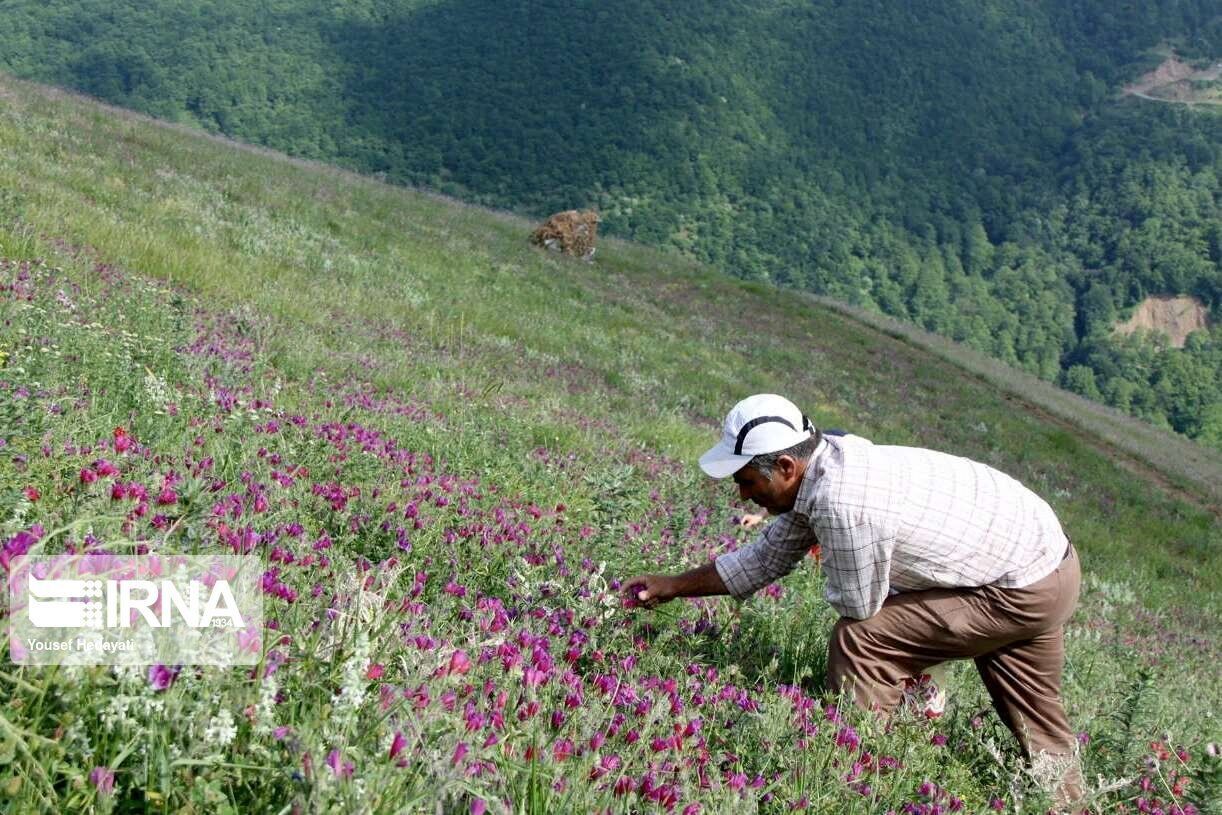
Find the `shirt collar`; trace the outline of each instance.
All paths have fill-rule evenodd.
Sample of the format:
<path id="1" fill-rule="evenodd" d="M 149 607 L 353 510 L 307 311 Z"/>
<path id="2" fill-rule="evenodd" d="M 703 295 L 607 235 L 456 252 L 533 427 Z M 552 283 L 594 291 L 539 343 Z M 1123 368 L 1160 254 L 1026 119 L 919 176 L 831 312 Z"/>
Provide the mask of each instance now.
<path id="1" fill-rule="evenodd" d="M 823 436 L 808 461 L 795 502 L 795 509 L 808 503 L 813 497 L 817 482 L 824 473 L 827 454 L 830 449 L 829 441 L 827 436 Z"/>

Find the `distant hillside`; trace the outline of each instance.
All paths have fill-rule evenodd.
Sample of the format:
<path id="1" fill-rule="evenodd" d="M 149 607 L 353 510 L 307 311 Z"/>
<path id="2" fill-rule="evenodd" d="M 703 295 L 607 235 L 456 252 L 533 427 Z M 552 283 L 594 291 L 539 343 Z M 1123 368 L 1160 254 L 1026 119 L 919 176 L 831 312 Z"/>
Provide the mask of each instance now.
<path id="1" fill-rule="evenodd" d="M 1222 341 L 1214 334 L 1181 351 L 1116 342 L 1110 330 L 1118 315 L 1151 295 L 1191 295 L 1222 317 L 1222 207 L 1222 113 L 1119 96 L 1123 87 L 1174 48 L 1183 60 L 1209 65 L 1222 55 L 1222 18 L 1209 0 L 1133 3 L 1118 13 L 1112 2 L 938 0 L 909 7 L 880 1 L 840 5 L 781 0 L 765 3 L 525 2 L 382 0 L 338 4 L 309 0 L 186 2 L 182 0 L 17 0 L 6 5 L 0 66 L 26 77 L 73 87 L 122 105 L 289 152 L 535 215 L 586 204 L 601 208 L 606 232 L 675 248 L 737 276 L 804 289 L 911 321 L 1064 386 L 1222 447 L 1222 399 Z"/>

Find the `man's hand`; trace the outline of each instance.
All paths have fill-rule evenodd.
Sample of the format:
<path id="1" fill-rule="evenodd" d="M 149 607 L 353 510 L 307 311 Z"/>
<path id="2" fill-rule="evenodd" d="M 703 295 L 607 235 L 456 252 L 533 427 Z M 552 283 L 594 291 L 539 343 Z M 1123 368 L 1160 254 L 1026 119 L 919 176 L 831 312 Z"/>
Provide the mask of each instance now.
<path id="1" fill-rule="evenodd" d="M 749 529 L 757 525 L 763 521 L 765 517 L 765 513 L 744 513 L 739 520 L 740 525 L 744 528 Z"/>
<path id="2" fill-rule="evenodd" d="M 674 599 L 677 595 L 674 588 L 672 577 L 661 575 L 640 575 L 626 579 L 623 583 L 624 607 L 629 608 L 643 607 L 651 608 Z"/>
<path id="3" fill-rule="evenodd" d="M 677 575 L 640 575 L 629 578 L 621 583 L 625 608 L 641 607 L 652 608 L 679 597 L 691 597 L 728 594 L 727 590 L 715 567 L 715 562 L 710 562 Z"/>

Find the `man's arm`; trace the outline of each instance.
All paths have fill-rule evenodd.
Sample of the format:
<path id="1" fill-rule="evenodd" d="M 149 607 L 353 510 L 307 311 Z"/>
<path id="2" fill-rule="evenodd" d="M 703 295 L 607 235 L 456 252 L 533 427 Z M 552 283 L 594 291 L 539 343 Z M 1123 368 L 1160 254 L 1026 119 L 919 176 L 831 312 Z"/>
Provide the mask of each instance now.
<path id="1" fill-rule="evenodd" d="M 651 608 L 679 597 L 693 597 L 728 594 L 728 592 L 716 568 L 714 562 L 710 562 L 677 575 L 641 575 L 630 578 L 623 583 L 623 590 L 627 600 Z"/>

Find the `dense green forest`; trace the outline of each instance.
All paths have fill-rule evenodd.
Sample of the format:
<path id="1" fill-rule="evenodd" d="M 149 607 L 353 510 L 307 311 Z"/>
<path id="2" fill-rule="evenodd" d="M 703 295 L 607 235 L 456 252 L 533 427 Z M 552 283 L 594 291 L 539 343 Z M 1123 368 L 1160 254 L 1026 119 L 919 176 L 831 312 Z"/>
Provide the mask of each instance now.
<path id="1" fill-rule="evenodd" d="M 608 232 L 678 249 L 738 275 L 825 294 L 916 322 L 1083 393 L 1222 448 L 1222 107 L 1176 105 L 1119 96 L 1121 84 L 1156 65 L 1166 46 L 1195 61 L 1222 57 L 1222 19 L 1213 0 L 1114 3 L 1109 0 L 929 0 L 925 2 L 621 2 L 486 0 L 267 0 L 158 0 L 8 0 L 0 29 L 0 67 L 20 76 L 65 85 L 144 112 L 479 202 L 536 213 L 596 205 Z M 1111 327 L 1148 294 L 1194 294 L 1211 310 L 1214 326 L 1177 350 L 1154 338 L 1116 338 Z"/>

